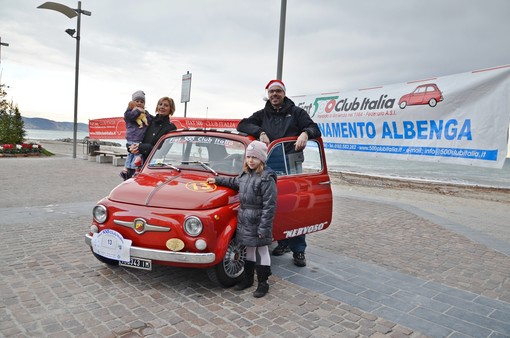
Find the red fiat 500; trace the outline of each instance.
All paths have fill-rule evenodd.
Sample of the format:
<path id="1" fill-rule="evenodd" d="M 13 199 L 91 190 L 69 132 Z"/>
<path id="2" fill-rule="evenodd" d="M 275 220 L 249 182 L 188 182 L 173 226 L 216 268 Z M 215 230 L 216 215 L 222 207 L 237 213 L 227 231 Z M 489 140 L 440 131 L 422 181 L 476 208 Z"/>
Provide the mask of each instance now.
<path id="1" fill-rule="evenodd" d="M 435 107 L 439 101 L 443 101 L 443 95 L 436 84 L 432 83 L 420 85 L 412 92 L 401 97 L 399 101 L 399 107 L 403 110 L 406 106 L 417 105 L 423 105 L 427 104 L 431 107 Z"/>
<path id="2" fill-rule="evenodd" d="M 236 220 L 239 201 L 237 192 L 227 188 L 208 184 L 206 179 L 215 175 L 237 176 L 241 171 L 246 146 L 254 139 L 242 133 L 209 129 L 172 131 L 162 138 L 155 147 L 138 175 L 120 184 L 94 207 L 92 224 L 84 239 L 98 260 L 107 264 L 150 270 L 157 264 L 184 267 L 207 268 L 209 279 L 223 286 L 232 286 L 242 278 L 246 248 L 235 242 Z M 277 209 L 273 229 L 273 240 L 279 240 L 326 229 L 330 224 L 332 216 L 332 195 L 322 140 L 310 140 L 302 153 L 289 152 L 295 141 L 296 137 L 277 140 L 270 145 L 267 163 L 278 175 L 278 192 Z"/>

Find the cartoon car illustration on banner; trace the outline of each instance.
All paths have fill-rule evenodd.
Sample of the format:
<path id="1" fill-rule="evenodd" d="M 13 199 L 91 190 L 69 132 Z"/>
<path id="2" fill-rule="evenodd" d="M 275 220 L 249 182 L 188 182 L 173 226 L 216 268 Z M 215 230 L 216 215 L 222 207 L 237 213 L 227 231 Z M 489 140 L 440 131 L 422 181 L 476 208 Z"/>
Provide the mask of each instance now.
<path id="1" fill-rule="evenodd" d="M 237 211 L 239 207 L 239 197 L 237 192 L 225 187 L 207 184 L 207 178 L 217 175 L 236 176 L 242 171 L 246 147 L 254 138 L 238 131 L 198 128 L 186 128 L 171 132 L 161 138 L 136 176 L 122 183 L 115 188 L 93 208 L 93 219 L 84 240 L 99 261 L 111 266 L 150 270 L 157 265 L 164 265 L 207 269 L 207 274 L 214 283 L 227 287 L 236 284 L 243 276 L 246 253 L 244 246 L 236 242 Z M 303 152 L 292 152 L 297 137 L 274 140 L 269 146 L 267 164 L 278 174 L 277 185 L 278 191 L 276 215 L 273 224 L 273 240 L 279 240 L 328 229 L 332 218 L 332 194 L 322 139 L 309 140 Z"/>
<path id="2" fill-rule="evenodd" d="M 428 84 L 420 85 L 412 92 L 404 95 L 400 98 L 399 103 L 399 108 L 403 109 L 408 106 L 415 105 L 423 105 L 427 104 L 431 107 L 435 107 L 437 104 L 437 102 L 443 101 L 443 96 L 437 85 L 433 83 Z"/>

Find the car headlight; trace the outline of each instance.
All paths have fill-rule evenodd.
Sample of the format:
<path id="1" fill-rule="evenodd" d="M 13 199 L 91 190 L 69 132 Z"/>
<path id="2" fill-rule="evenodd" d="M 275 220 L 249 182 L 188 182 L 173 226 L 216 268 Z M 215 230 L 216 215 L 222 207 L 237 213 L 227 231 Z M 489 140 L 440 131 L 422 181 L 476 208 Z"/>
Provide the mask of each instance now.
<path id="1" fill-rule="evenodd" d="M 102 224 L 103 223 L 106 221 L 108 215 L 106 206 L 100 205 L 96 205 L 93 209 L 93 217 L 95 221 Z"/>
<path id="2" fill-rule="evenodd" d="M 194 237 L 200 235 L 203 229 L 203 225 L 201 221 L 198 217 L 193 216 L 187 217 L 184 222 L 184 229 L 187 234 Z"/>

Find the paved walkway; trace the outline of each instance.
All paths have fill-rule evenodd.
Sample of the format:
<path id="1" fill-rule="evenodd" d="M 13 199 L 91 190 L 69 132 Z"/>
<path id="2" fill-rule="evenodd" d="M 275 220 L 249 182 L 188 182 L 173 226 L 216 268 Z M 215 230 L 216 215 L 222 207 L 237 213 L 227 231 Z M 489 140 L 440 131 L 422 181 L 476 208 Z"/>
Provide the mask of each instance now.
<path id="1" fill-rule="evenodd" d="M 290 257 L 278 257 L 273 260 L 276 274 L 284 279 L 360 309 L 395 322 L 432 337 L 510 337 L 510 244 L 420 209 L 399 203 L 388 204 L 374 201 L 374 197 L 357 198 L 345 197 L 337 191 L 335 202 L 346 213 L 336 212 L 335 222 L 336 230 L 329 229 L 320 234 L 309 236 L 308 265 L 306 269 L 296 268 L 290 261 Z M 377 231 L 368 225 L 362 226 L 365 218 L 375 220 Z M 371 216 L 360 216 L 363 210 L 370 210 Z M 343 222 L 356 224 L 343 227 Z M 416 237 L 418 228 L 422 228 Z"/>
<path id="2" fill-rule="evenodd" d="M 121 268 L 111 269 L 94 259 L 83 242 L 83 236 L 90 223 L 90 211 L 96 200 L 105 195 L 121 180 L 117 176 L 120 168 L 66 157 L 47 159 L 3 159 L 0 168 L 0 186 L 8 198 L 0 200 L 0 227 L 4 236 L 0 250 L 4 263 L 0 268 L 0 335 L 12 337 L 142 337 L 237 337 L 241 336 L 330 337 L 510 337 L 510 259 L 506 237 L 496 238 L 491 233 L 501 225 L 501 219 L 508 219 L 508 204 L 459 199 L 446 196 L 413 194 L 421 204 L 409 199 L 402 201 L 374 188 L 365 191 L 352 186 L 335 188 L 335 207 L 334 222 L 328 230 L 308 236 L 307 268 L 293 266 L 290 254 L 274 258 L 270 293 L 262 299 L 251 298 L 251 291 L 241 293 L 212 286 L 202 270 L 160 267 L 150 272 Z"/>

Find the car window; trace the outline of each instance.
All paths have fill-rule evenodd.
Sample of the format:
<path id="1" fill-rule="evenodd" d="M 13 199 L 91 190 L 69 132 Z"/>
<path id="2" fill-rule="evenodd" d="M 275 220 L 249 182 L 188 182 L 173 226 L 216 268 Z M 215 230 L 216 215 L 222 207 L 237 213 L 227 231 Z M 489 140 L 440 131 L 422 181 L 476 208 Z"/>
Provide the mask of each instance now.
<path id="1" fill-rule="evenodd" d="M 153 155 L 149 160 L 149 167 L 155 168 L 168 166 L 191 167 L 197 170 L 207 170 L 204 166 L 204 164 L 208 166 L 219 173 L 232 174 L 240 174 L 245 152 L 244 145 L 240 142 L 226 138 L 203 136 L 183 136 L 168 137 L 161 142 Z"/>
<path id="2" fill-rule="evenodd" d="M 321 172 L 323 168 L 322 162 L 323 163 L 317 142 L 314 140 L 309 140 L 304 150 L 297 152 L 294 149 L 295 140 L 290 141 L 281 142 L 272 147 L 268 155 L 267 164 L 270 168 L 276 172 L 278 176 L 295 175 Z"/>

